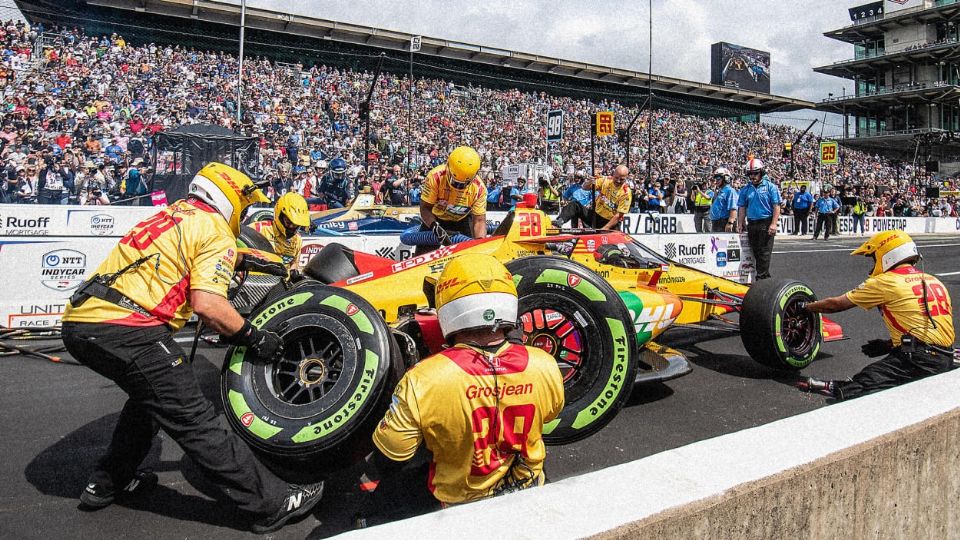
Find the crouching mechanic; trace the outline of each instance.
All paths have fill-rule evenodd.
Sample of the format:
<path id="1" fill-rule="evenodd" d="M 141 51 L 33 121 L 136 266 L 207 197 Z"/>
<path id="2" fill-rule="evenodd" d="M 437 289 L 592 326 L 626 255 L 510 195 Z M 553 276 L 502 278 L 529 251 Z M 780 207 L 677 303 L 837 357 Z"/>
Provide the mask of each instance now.
<path id="1" fill-rule="evenodd" d="M 289 192 L 279 198 L 275 206 L 272 221 L 260 221 L 253 224 L 253 228 L 262 234 L 272 245 L 276 254 L 280 256 L 284 263 L 291 270 L 298 269 L 300 252 L 302 247 L 301 231 L 307 229 L 310 225 L 310 216 L 306 200 L 300 194 Z"/>
<path id="2" fill-rule="evenodd" d="M 397 463 L 411 459 L 422 442 L 432 454 L 428 478 L 421 480 L 442 505 L 463 503 L 544 483 L 543 467 L 546 451 L 542 436 L 543 425 L 557 417 L 564 404 L 564 388 L 556 360 L 543 350 L 512 343 L 507 338 L 507 331 L 517 326 L 518 298 L 512 276 L 502 264 L 490 255 L 466 254 L 449 262 L 438 279 L 436 303 L 441 331 L 451 347 L 414 365 L 397 384 L 391 406 L 372 437 L 381 454 L 375 451 L 368 460 L 380 473 L 389 472 Z"/>
<path id="3" fill-rule="evenodd" d="M 257 517 L 252 530 L 263 533 L 275 530 L 293 518 L 307 513 L 321 498 L 323 483 L 300 486 L 290 485 L 270 473 L 236 435 L 220 426 L 214 405 L 204 397 L 187 355 L 172 337 L 195 312 L 204 323 L 221 334 L 224 342 L 248 348 L 266 361 L 273 361 L 283 353 L 279 336 L 256 328 L 238 314 L 225 297 L 237 259 L 236 243 L 242 215 L 251 203 L 269 201 L 245 174 L 223 164 L 210 163 L 191 180 L 187 196 L 133 227 L 99 266 L 94 277 L 83 284 L 71 298 L 63 318 L 62 332 L 66 348 L 78 361 L 116 383 L 129 397 L 121 412 L 109 446 L 80 496 L 83 507 L 94 509 L 108 506 L 118 497 L 130 497 L 156 484 L 157 475 L 138 467 L 149 451 L 154 437 L 161 428 L 179 444 L 194 463 L 237 506 Z"/>
<path id="4" fill-rule="evenodd" d="M 452 233 L 458 233 L 474 238 L 482 238 L 486 236 L 486 216 L 487 192 L 485 184 L 476 177 L 481 165 L 480 155 L 472 148 L 467 146 L 459 146 L 449 154 L 446 164 L 439 165 L 428 172 L 422 186 L 420 207 L 421 231 L 434 231 L 440 243 L 433 245 L 418 245 L 415 254 L 420 254 L 437 249 Z"/>
<path id="5" fill-rule="evenodd" d="M 851 254 L 869 256 L 874 262 L 870 277 L 857 288 L 842 295 L 806 304 L 807 309 L 816 313 L 834 313 L 858 306 L 865 309 L 877 307 L 890 335 L 890 340 L 874 339 L 864 345 L 861 350 L 870 357 L 884 356 L 847 381 L 805 379 L 797 383 L 800 389 L 824 394 L 840 400 L 849 399 L 952 370 L 955 352 L 953 346 L 955 336 L 952 318 L 952 304 L 947 290 L 938 279 L 917 269 L 914 264 L 921 258 L 916 245 L 905 232 L 893 230 L 876 234 Z"/>
<path id="6" fill-rule="evenodd" d="M 632 195 L 630 187 L 626 182 L 629 175 L 629 169 L 624 165 L 620 165 L 615 168 L 613 176 L 609 177 L 604 176 L 593 179 L 588 179 L 582 186 L 583 190 L 597 193 L 592 209 L 577 201 L 572 201 L 568 203 L 553 222 L 553 227 L 561 228 L 566 221 L 578 219 L 589 227 L 607 230 L 615 230 L 619 228 L 620 222 L 629 211 L 632 201 Z"/>

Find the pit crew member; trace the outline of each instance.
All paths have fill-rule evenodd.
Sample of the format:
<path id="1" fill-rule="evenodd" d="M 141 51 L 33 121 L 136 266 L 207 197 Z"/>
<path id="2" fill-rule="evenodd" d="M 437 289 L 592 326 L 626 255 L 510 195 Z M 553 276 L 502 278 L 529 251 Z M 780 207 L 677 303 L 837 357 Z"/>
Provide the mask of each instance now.
<path id="1" fill-rule="evenodd" d="M 799 389 L 821 393 L 840 400 L 850 399 L 951 370 L 954 365 L 954 331 L 951 299 L 946 287 L 934 276 L 925 273 L 914 266 L 920 258 L 917 246 L 904 231 L 892 230 L 876 234 L 851 253 L 872 258 L 874 265 L 867 280 L 856 288 L 842 295 L 806 304 L 806 309 L 816 313 L 835 313 L 858 306 L 864 309 L 878 308 L 891 339 L 873 339 L 861 348 L 868 357 L 884 357 L 869 365 L 848 380 L 820 380 L 811 377 L 798 382 Z"/>
<path id="2" fill-rule="evenodd" d="M 567 220 L 578 219 L 590 227 L 598 227 L 604 230 L 612 230 L 617 229 L 624 215 L 628 213 L 632 202 L 632 192 L 626 181 L 629 175 L 629 169 L 624 165 L 618 165 L 612 177 L 603 176 L 596 179 L 587 179 L 581 187 L 584 191 L 595 192 L 596 198 L 592 208 L 586 206 L 575 200 L 567 204 L 553 222 L 554 226 L 560 228 Z"/>
<path id="3" fill-rule="evenodd" d="M 179 444 L 194 463 L 237 507 L 258 517 L 252 527 L 255 532 L 275 531 L 291 519 L 309 512 L 321 498 L 323 483 L 298 486 L 287 484 L 268 471 L 237 436 L 220 425 L 214 405 L 204 397 L 187 355 L 173 337 L 194 312 L 227 343 L 247 347 L 268 362 L 276 359 L 283 351 L 278 335 L 258 329 L 242 318 L 225 297 L 237 260 L 236 242 L 243 213 L 250 204 L 268 200 L 244 173 L 220 163 L 209 163 L 189 183 L 188 196 L 134 226 L 113 249 L 91 279 L 81 285 L 70 300 L 63 318 L 63 340 L 68 351 L 81 363 L 114 382 L 129 396 L 118 420 L 110 445 L 79 497 L 83 506 L 92 509 L 108 506 L 118 497 L 129 497 L 158 483 L 156 474 L 139 468 L 160 428 Z"/>
<path id="4" fill-rule="evenodd" d="M 311 204 L 326 204 L 329 209 L 344 208 L 354 196 L 354 187 L 347 175 L 347 164 L 344 159 L 339 157 L 330 161 L 328 170 L 314 189 L 314 197 L 307 201 Z"/>
<path id="5" fill-rule="evenodd" d="M 544 484 L 543 464 L 547 453 L 541 436 L 544 424 L 555 419 L 564 405 L 564 388 L 556 361 L 543 350 L 512 343 L 507 338 L 507 331 L 517 326 L 518 299 L 512 276 L 496 258 L 483 254 L 466 254 L 449 261 L 436 284 L 436 304 L 441 330 L 451 347 L 424 360 L 409 369 L 395 388 L 392 404 L 372 437 L 377 449 L 367 461 L 377 464 L 376 471 L 396 469 L 399 463 L 411 459 L 422 443 L 432 454 L 428 478 L 422 480 L 435 499 L 444 505 L 463 503 Z"/>
<path id="6" fill-rule="evenodd" d="M 480 155 L 472 148 L 467 146 L 460 146 L 453 150 L 449 155 L 446 163 L 437 166 L 428 172 L 422 186 L 420 206 L 421 229 L 425 231 L 434 231 L 440 243 L 433 245 L 417 245 L 416 255 L 436 249 L 443 241 L 446 234 L 459 233 L 472 238 L 482 238 L 486 236 L 486 217 L 487 191 L 483 182 L 476 177 L 481 165 Z"/>
<path id="7" fill-rule="evenodd" d="M 738 225 L 737 232 L 747 231 L 749 244 L 755 258 L 757 279 L 770 279 L 769 267 L 780 214 L 781 195 L 779 189 L 770 180 L 765 171 L 763 162 L 757 158 L 751 158 L 745 168 L 750 181 L 738 194 Z M 745 219 L 748 223 L 745 227 Z"/>
<path id="8" fill-rule="evenodd" d="M 716 194 L 711 204 L 710 210 L 711 228 L 712 232 L 734 232 L 737 216 L 737 209 L 738 195 L 737 191 L 732 185 L 732 175 L 726 167 L 718 167 L 714 172 L 713 177 L 716 183 Z"/>
<path id="9" fill-rule="evenodd" d="M 270 241 L 276 254 L 280 256 L 284 263 L 291 270 L 298 269 L 300 251 L 302 247 L 301 231 L 310 226 L 310 216 L 306 201 L 300 194 L 289 192 L 280 197 L 275 205 L 272 221 L 257 221 L 251 226 Z"/>

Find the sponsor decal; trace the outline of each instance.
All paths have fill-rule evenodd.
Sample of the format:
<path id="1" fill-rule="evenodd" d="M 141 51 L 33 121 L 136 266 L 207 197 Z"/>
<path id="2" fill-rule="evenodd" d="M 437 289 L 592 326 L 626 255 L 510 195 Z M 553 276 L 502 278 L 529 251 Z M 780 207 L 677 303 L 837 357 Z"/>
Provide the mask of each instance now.
<path id="1" fill-rule="evenodd" d="M 65 303 L 53 303 L 51 304 L 35 304 L 18 306 L 16 311 L 9 314 L 6 326 L 9 328 L 42 328 L 58 326 L 65 309 Z"/>
<path id="2" fill-rule="evenodd" d="M 114 232 L 115 220 L 113 216 L 106 214 L 97 214 L 90 217 L 90 230 L 92 235 L 99 236 L 107 236 Z"/>
<path id="3" fill-rule="evenodd" d="M 61 249 L 45 253 L 42 257 L 41 264 L 41 283 L 48 288 L 60 291 L 68 290 L 76 287 L 84 281 L 86 273 L 86 255 L 78 251 L 67 249 Z"/>
<path id="4" fill-rule="evenodd" d="M 658 281 L 658 284 L 668 284 L 683 283 L 687 280 L 682 276 L 677 276 L 661 275 Z"/>
<path id="5" fill-rule="evenodd" d="M 488 309 L 486 310 L 485 310 L 482 316 L 484 321 L 489 322 L 493 321 L 496 316 L 496 312 L 492 309 Z"/>
<path id="6" fill-rule="evenodd" d="M 246 412 L 241 416 L 240 420 L 242 424 L 246 427 L 250 427 L 255 417 L 252 412 Z"/>
<path id="7" fill-rule="evenodd" d="M 676 244 L 671 242 L 664 245 L 664 256 L 670 259 L 675 259 L 677 256 L 677 249 Z"/>
<path id="8" fill-rule="evenodd" d="M 580 283 L 581 279 L 582 278 L 578 275 L 570 273 L 567 277 L 567 282 L 570 287 L 575 287 Z"/>
<path id="9" fill-rule="evenodd" d="M 50 234 L 50 227 L 51 217 L 45 217 L 27 218 L 15 216 L 8 216 L 0 215 L 0 224 L 3 228 L 0 231 L 0 235 L 13 236 L 46 236 Z"/>
<path id="10" fill-rule="evenodd" d="M 395 263 L 391 266 L 392 272 L 397 272 L 422 264 L 435 261 L 452 254 L 454 250 L 451 246 L 443 246 L 433 251 L 407 260 L 405 260 Z"/>
<path id="11" fill-rule="evenodd" d="M 706 244 L 701 243 L 696 245 L 691 246 L 682 244 L 675 246 L 672 244 L 667 244 L 667 246 L 674 246 L 671 248 L 676 254 L 672 257 L 667 257 L 675 260 L 680 263 L 688 265 L 706 264 L 706 253 L 707 249 Z"/>
<path id="12" fill-rule="evenodd" d="M 396 253 L 394 248 L 387 246 L 385 246 L 374 250 L 377 255 L 385 258 L 394 259 L 396 258 Z"/>
<path id="13" fill-rule="evenodd" d="M 358 229 L 358 223 L 354 221 L 352 221 L 348 223 L 348 230 L 353 231 L 357 231 Z"/>
<path id="14" fill-rule="evenodd" d="M 586 244 L 587 252 L 591 252 L 595 251 L 596 245 L 596 240 L 591 238 L 587 240 Z"/>
<path id="15" fill-rule="evenodd" d="M 721 268 L 727 265 L 727 252 L 718 252 L 716 255 L 716 265 Z"/>
<path id="16" fill-rule="evenodd" d="M 373 272 L 371 271 L 348 279 L 345 283 L 349 285 L 363 281 L 373 277 Z"/>
<path id="17" fill-rule="evenodd" d="M 348 316 L 352 316 L 361 310 L 354 304 L 350 303 L 347 307 L 345 312 Z"/>

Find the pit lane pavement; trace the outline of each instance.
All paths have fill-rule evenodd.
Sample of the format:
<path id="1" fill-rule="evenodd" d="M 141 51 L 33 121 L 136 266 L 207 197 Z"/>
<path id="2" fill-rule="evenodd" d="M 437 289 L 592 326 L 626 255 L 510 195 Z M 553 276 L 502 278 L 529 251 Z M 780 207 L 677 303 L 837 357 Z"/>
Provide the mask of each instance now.
<path id="1" fill-rule="evenodd" d="M 92 513 L 79 512 L 76 499 L 93 464 L 107 443 L 125 396 L 110 382 L 83 368 L 19 356 L 0 358 L 0 487 L 0 536 L 7 538 L 93 537 L 106 538 L 149 536 L 160 538 L 235 538 L 244 536 L 242 515 L 212 498 L 214 491 L 206 484 L 176 444 L 161 433 L 145 463 L 159 472 L 160 486 L 145 497 Z M 673 381 L 636 386 L 626 407 L 606 428 L 587 440 L 548 450 L 547 473 L 553 480 L 629 461 L 697 441 L 809 411 L 827 405 L 824 398 L 797 392 L 791 385 L 793 378 L 760 365 L 748 358 L 737 335 L 686 329 L 671 329 L 664 341 L 683 350 L 696 368 L 690 375 Z M 838 294 L 856 286 L 868 274 L 868 261 L 847 255 L 864 239 L 844 235 L 827 241 L 778 236 L 771 270 L 775 277 L 793 277 L 809 283 L 820 297 Z M 850 340 L 825 345 L 820 359 L 801 373 L 826 378 L 850 376 L 869 362 L 858 349 L 865 340 L 885 335 L 877 313 L 853 310 L 836 316 Z M 322 538 L 350 528 L 358 497 L 348 491 L 355 478 L 350 472 L 331 477 L 319 508 L 312 517 L 276 532 L 275 538 Z M 938 275 L 947 286 L 954 301 L 960 301 L 960 235 L 938 235 L 919 238 L 925 271 Z M 202 346 L 194 365 L 207 396 L 219 406 L 218 376 L 224 350 Z"/>

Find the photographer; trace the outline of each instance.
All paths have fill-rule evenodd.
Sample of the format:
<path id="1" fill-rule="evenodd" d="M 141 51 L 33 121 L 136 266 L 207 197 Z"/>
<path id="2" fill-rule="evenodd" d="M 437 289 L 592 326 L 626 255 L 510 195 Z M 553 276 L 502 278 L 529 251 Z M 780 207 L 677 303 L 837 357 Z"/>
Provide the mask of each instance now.
<path id="1" fill-rule="evenodd" d="M 86 161 L 81 172 L 77 174 L 76 183 L 79 194 L 79 201 L 81 205 L 109 205 L 110 203 L 106 193 L 108 190 L 107 179 L 97 168 L 94 163 L 90 161 Z"/>
<path id="2" fill-rule="evenodd" d="M 551 214 L 559 211 L 559 203 L 561 195 L 552 177 L 547 176 L 539 179 L 539 187 L 538 194 L 540 203 L 540 209 L 549 214 Z"/>
<path id="3" fill-rule="evenodd" d="M 37 185 L 38 201 L 41 204 L 66 204 L 70 193 L 74 187 L 74 176 L 72 172 L 62 165 L 59 158 L 51 156 L 47 156 L 44 160 L 46 164 L 44 168 L 40 171 Z"/>
<path id="4" fill-rule="evenodd" d="M 714 198 L 715 192 L 708 187 L 703 186 L 701 181 L 698 181 L 693 184 L 692 190 L 692 194 L 694 210 L 694 223 L 696 232 L 708 232 L 711 230 L 710 221 L 710 208 Z"/>

